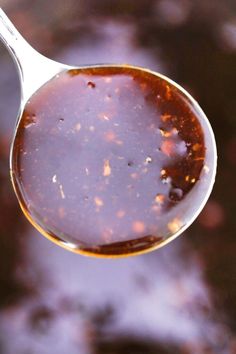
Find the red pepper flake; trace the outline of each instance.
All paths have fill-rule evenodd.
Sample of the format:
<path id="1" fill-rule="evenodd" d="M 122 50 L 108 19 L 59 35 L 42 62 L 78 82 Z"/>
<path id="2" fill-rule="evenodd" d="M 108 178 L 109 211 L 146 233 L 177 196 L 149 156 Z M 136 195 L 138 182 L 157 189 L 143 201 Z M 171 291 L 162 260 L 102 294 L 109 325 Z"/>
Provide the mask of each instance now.
<path id="1" fill-rule="evenodd" d="M 65 209 L 61 207 L 58 209 L 59 218 L 60 217 L 62 220 L 65 216 L 67 214 L 65 213 Z"/>
<path id="2" fill-rule="evenodd" d="M 132 179 L 138 179 L 139 175 L 136 173 L 131 173 L 130 176 Z"/>
<path id="3" fill-rule="evenodd" d="M 112 131 L 107 131 L 109 132 L 105 132 L 104 135 L 106 141 L 111 142 L 115 141 L 116 137 L 115 133 Z"/>
<path id="4" fill-rule="evenodd" d="M 123 218 L 125 215 L 126 214 L 124 210 L 120 209 L 122 210 L 117 211 L 116 215 L 118 219 L 119 218 Z"/>
<path id="5" fill-rule="evenodd" d="M 199 158 L 194 158 L 194 161 L 202 161 L 206 158 L 202 157 L 197 157 Z"/>
<path id="6" fill-rule="evenodd" d="M 146 174 L 148 172 L 148 168 L 146 166 L 143 170 L 142 168 L 142 173 Z"/>
<path id="7" fill-rule="evenodd" d="M 135 221 L 134 223 L 133 221 L 132 227 L 133 231 L 137 233 L 143 233 L 145 230 L 145 224 L 143 222 L 139 221 Z"/>
<path id="8" fill-rule="evenodd" d="M 112 79 L 111 77 L 105 77 L 104 80 L 106 83 L 111 83 Z"/>
<path id="9" fill-rule="evenodd" d="M 193 151 L 197 151 L 203 146 L 201 144 L 197 143 L 193 145 L 192 148 Z"/>
<path id="10" fill-rule="evenodd" d="M 160 174 L 161 174 L 162 177 L 166 176 L 167 173 L 165 169 L 162 169 Z"/>
<path id="11" fill-rule="evenodd" d="M 142 91 L 146 91 L 147 89 L 147 83 L 144 82 L 140 84 L 140 87 Z"/>
<path id="12" fill-rule="evenodd" d="M 109 243 L 111 242 L 113 233 L 114 233 L 113 229 L 109 228 L 105 228 L 102 234 L 103 240 L 104 238 L 105 243 Z"/>
<path id="13" fill-rule="evenodd" d="M 171 98 L 172 93 L 171 95 L 171 89 L 169 85 L 166 85 L 166 99 L 168 100 L 172 99 Z"/>
<path id="14" fill-rule="evenodd" d="M 170 156 L 175 152 L 175 145 L 172 140 L 167 140 L 163 142 L 161 146 L 161 150 L 165 155 Z"/>
<path id="15" fill-rule="evenodd" d="M 105 160 L 104 162 L 103 171 L 103 176 L 109 176 L 111 173 L 111 169 L 109 160 Z"/>
<path id="16" fill-rule="evenodd" d="M 123 141 L 121 140 L 115 140 L 115 143 L 118 145 L 123 145 Z"/>
<path id="17" fill-rule="evenodd" d="M 162 194 L 157 194 L 155 198 L 155 202 L 158 204 L 163 204 L 165 200 L 165 196 Z"/>
<path id="18" fill-rule="evenodd" d="M 81 129 L 81 124 L 79 123 L 77 123 L 75 127 L 75 130 L 79 132 Z"/>
<path id="19" fill-rule="evenodd" d="M 169 114 L 162 114 L 161 117 L 162 121 L 165 122 L 169 120 L 170 118 L 171 120 L 171 115 Z"/>
<path id="20" fill-rule="evenodd" d="M 151 208 L 151 210 L 159 214 L 161 210 L 161 209 L 160 205 L 153 205 Z"/>
<path id="21" fill-rule="evenodd" d="M 174 218 L 170 223 L 169 221 L 168 226 L 169 232 L 170 230 L 172 234 L 173 234 L 179 231 L 182 225 L 182 223 L 180 219 L 176 218 Z"/>
<path id="22" fill-rule="evenodd" d="M 101 198 L 97 197 L 96 198 L 95 196 L 94 201 L 96 205 L 96 206 L 100 207 L 104 205 L 103 200 Z"/>
<path id="23" fill-rule="evenodd" d="M 164 130 L 164 129 L 161 128 L 159 129 L 162 136 L 167 138 L 173 136 L 173 135 L 177 135 L 178 132 L 176 128 L 174 128 L 169 131 Z"/>

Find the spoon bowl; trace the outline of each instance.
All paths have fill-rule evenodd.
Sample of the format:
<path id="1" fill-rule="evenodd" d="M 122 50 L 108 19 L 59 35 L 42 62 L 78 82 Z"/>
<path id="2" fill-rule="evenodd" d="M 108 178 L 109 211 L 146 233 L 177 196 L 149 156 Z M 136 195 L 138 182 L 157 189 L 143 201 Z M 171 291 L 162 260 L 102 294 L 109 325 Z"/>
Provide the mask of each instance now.
<path id="1" fill-rule="evenodd" d="M 46 58 L 37 52 L 23 39 L 3 12 L 0 9 L 0 36 L 7 45 L 17 64 L 21 81 L 22 99 L 10 156 L 10 166 L 12 183 L 22 210 L 31 223 L 45 236 L 64 248 L 85 255 L 107 257 L 117 257 L 144 253 L 162 246 L 169 242 L 179 235 L 193 222 L 207 201 L 213 186 L 216 170 L 216 148 L 214 136 L 208 120 L 196 101 L 180 86 L 168 78 L 158 73 L 143 68 L 127 65 L 97 65 L 77 68 L 58 63 Z"/>

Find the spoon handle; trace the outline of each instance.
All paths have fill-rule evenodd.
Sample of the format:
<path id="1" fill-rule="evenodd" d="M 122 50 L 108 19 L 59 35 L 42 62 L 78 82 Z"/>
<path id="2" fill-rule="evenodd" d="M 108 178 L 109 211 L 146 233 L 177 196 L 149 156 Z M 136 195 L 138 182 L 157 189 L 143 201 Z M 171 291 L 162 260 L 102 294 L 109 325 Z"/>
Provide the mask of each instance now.
<path id="1" fill-rule="evenodd" d="M 29 45 L 29 44 L 21 35 L 1 8 L 0 9 L 0 38 L 8 49 L 16 64 L 21 82 L 21 104 L 24 105 L 34 92 L 54 76 L 66 68 L 66 66 L 49 59 L 39 53 Z"/>

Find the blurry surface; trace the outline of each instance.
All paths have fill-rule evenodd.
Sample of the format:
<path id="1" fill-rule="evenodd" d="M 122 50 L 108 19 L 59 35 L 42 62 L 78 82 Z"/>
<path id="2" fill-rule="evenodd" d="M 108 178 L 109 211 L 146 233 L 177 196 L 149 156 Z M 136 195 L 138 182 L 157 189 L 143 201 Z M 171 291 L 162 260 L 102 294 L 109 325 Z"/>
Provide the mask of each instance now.
<path id="1" fill-rule="evenodd" d="M 34 2 L 27 0 L 7 0 L 0 3 L 22 33 L 37 50 L 55 59 L 75 65 L 99 62 L 126 62 L 151 68 L 168 75 L 188 89 L 200 103 L 209 118 L 215 132 L 218 145 L 219 161 L 218 174 L 213 194 L 205 209 L 198 219 L 184 235 L 159 251 L 138 257 L 113 261 L 89 259 L 72 254 L 52 244 L 34 231 L 21 214 L 9 181 L 8 164 L 9 146 L 19 102 L 19 85 L 14 65 L 5 49 L 0 46 L 0 182 L 0 354 L 45 354 L 54 353 L 104 354 L 221 353 L 236 353 L 236 260 L 235 219 L 236 111 L 235 89 L 236 81 L 236 8 L 234 0 L 226 0 L 221 2 L 200 0 L 120 1 L 47 1 Z"/>

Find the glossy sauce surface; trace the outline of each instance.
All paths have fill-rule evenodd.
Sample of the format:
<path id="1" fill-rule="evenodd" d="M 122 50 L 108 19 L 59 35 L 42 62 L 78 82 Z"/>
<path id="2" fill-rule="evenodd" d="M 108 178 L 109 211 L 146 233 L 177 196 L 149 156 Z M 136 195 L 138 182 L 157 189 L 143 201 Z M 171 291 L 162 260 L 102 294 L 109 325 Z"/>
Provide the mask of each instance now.
<path id="1" fill-rule="evenodd" d="M 203 119 L 201 110 L 181 91 L 170 82 L 148 71 L 143 71 L 130 67 L 97 67 L 66 71 L 54 78 L 32 96 L 26 106 L 19 124 L 12 152 L 12 178 L 22 209 L 30 221 L 48 238 L 73 251 L 90 255 L 113 256 L 126 255 L 143 252 L 160 246 L 177 234 L 194 218 L 205 198 L 212 180 L 213 170 L 211 139 L 208 127 Z"/>

